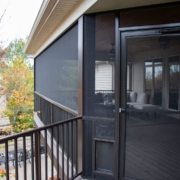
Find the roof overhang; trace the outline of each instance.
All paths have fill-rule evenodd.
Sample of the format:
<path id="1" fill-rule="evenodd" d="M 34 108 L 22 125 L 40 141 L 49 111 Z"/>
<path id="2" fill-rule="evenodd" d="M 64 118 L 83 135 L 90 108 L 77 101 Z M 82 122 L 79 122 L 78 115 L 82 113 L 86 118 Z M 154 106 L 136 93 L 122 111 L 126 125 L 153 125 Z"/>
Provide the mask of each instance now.
<path id="1" fill-rule="evenodd" d="M 84 14 L 98 12 L 109 11 L 118 9 L 122 9 L 136 7 L 151 5 L 164 3 L 175 2 L 180 1 L 178 0 L 122 0 L 44 0 L 42 4 L 37 17 L 30 33 L 28 40 L 26 44 L 25 51 L 28 54 L 34 54 L 36 57 L 40 53 L 51 43 L 58 37 L 75 22 L 76 22 L 78 18 Z"/>
<path id="2" fill-rule="evenodd" d="M 86 12 L 88 8 L 92 6 L 97 0 L 44 0 L 42 4 L 38 14 L 31 31 L 27 42 L 25 48 L 25 53 L 29 54 L 33 54 L 37 55 L 68 28 L 85 12 Z"/>
<path id="3" fill-rule="evenodd" d="M 86 12 L 87 13 L 91 13 L 107 11 L 122 9 L 132 8 L 137 7 L 153 5 L 160 4 L 175 2 L 180 1 L 178 0 L 99 0 L 89 8 Z"/>

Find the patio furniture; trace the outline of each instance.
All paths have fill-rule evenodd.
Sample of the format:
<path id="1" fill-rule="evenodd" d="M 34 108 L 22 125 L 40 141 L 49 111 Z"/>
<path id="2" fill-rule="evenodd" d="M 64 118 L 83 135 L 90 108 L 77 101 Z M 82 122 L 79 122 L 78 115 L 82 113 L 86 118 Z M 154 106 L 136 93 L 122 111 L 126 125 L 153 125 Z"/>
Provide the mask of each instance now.
<path id="1" fill-rule="evenodd" d="M 30 161 L 28 162 L 31 163 L 30 158 L 31 160 L 32 155 L 32 151 L 33 150 L 29 149 L 26 154 L 26 160 Z"/>
<path id="2" fill-rule="evenodd" d="M 23 148 L 19 148 L 18 150 L 17 148 L 17 160 L 19 164 L 20 168 L 21 167 L 21 163 L 23 160 L 23 156 L 24 158 L 23 153 L 24 149 Z M 8 152 L 9 156 L 15 160 L 15 150 L 12 150 Z M 27 149 L 26 151 L 26 157 L 27 155 Z"/>
<path id="3" fill-rule="evenodd" d="M 6 167 L 6 157 L 4 156 L 2 157 L 1 155 L 0 160 L 0 166 L 3 162 L 5 165 Z M 9 156 L 8 157 L 8 161 L 12 161 L 13 163 L 13 167 L 14 165 L 14 158 L 13 158 Z"/>
<path id="4" fill-rule="evenodd" d="M 16 157 L 14 156 L 15 154 L 15 150 L 12 150 L 7 153 L 12 157 Z M 19 148 L 18 150 L 17 148 L 17 153 L 23 153 L 23 148 Z M 27 150 L 26 149 L 26 151 L 27 151 Z"/>

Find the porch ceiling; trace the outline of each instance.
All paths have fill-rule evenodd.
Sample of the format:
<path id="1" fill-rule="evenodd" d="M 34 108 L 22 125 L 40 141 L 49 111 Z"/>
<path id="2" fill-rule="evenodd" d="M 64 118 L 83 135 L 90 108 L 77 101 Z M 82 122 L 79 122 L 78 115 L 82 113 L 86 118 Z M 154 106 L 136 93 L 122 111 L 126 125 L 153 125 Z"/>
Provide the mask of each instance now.
<path id="1" fill-rule="evenodd" d="M 89 10 L 85 13 L 92 13 L 97 12 L 108 11 L 117 9 L 121 9 L 137 7 L 144 6 L 152 5 L 164 3 L 175 2 L 180 1 L 178 0 L 98 0 L 94 5 L 89 8 Z"/>
<path id="2" fill-rule="evenodd" d="M 142 38 L 129 38 L 128 41 L 128 50 L 127 48 L 128 53 L 132 53 L 130 54 L 137 53 L 141 53 L 145 52 L 150 51 L 152 52 L 153 50 L 162 49 L 160 46 L 159 39 L 159 38 L 157 35 L 156 37 Z M 167 49 L 172 48 L 179 46 L 180 42 L 180 37 L 178 36 L 168 36 L 169 40 L 169 44 L 167 48 Z"/>
<path id="3" fill-rule="evenodd" d="M 55 39 L 61 34 L 76 20 L 83 14 L 88 13 L 107 11 L 118 9 L 122 9 L 127 8 L 142 6 L 157 4 L 171 2 L 175 2 L 180 0 L 145 0 L 147 1 L 141 0 L 104 0 L 50 0 L 44 0 L 38 15 L 33 26 L 26 45 L 25 49 L 25 53 L 38 55 L 44 49 Z M 71 14 L 71 18 L 67 18 L 70 16 Z"/>

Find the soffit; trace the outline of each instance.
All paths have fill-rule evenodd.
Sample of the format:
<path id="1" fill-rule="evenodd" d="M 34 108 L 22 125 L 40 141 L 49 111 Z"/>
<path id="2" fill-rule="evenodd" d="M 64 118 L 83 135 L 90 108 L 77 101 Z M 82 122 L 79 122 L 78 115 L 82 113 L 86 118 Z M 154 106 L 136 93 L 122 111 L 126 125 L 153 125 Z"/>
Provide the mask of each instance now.
<path id="1" fill-rule="evenodd" d="M 44 0 L 40 10 L 32 29 L 27 43 L 24 51 L 30 54 L 34 54 L 38 48 L 42 45 L 55 30 L 63 20 L 72 10 L 77 5 L 80 0 L 46 0 L 45 2 Z"/>
<path id="2" fill-rule="evenodd" d="M 87 13 L 91 13 L 98 12 L 109 11 L 119 9 L 133 8 L 136 7 L 152 5 L 165 3 L 176 2 L 180 0 L 98 0 L 97 3 L 96 3 L 88 9 L 89 10 L 85 12 Z"/>

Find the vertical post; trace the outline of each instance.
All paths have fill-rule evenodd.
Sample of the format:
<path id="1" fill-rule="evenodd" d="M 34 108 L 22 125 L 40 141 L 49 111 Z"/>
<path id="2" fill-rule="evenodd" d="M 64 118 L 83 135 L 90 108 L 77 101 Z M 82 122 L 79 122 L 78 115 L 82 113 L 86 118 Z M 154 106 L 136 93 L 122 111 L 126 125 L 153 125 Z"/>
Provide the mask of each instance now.
<path id="1" fill-rule="evenodd" d="M 48 165 L 47 152 L 47 129 L 44 130 L 45 134 L 45 144 L 44 142 L 45 146 L 45 179 L 48 179 Z"/>
<path id="2" fill-rule="evenodd" d="M 17 138 L 15 138 L 14 141 L 14 151 L 15 165 L 15 175 L 17 180 L 19 179 L 18 166 L 18 157 L 17 148 L 18 150 L 17 142 Z"/>
<path id="3" fill-rule="evenodd" d="M 78 115 L 83 115 L 83 17 L 80 17 L 78 21 Z M 79 157 L 75 160 L 78 162 L 78 166 L 76 167 L 77 172 L 81 170 L 82 170 L 82 164 L 83 160 L 82 155 L 83 151 L 82 147 L 83 139 L 82 130 L 83 132 L 83 125 L 82 120 L 78 120 L 77 124 L 78 126 L 78 132 L 76 140 L 78 141 L 77 144 L 77 157 Z"/>
<path id="4" fill-rule="evenodd" d="M 27 178 L 27 173 L 26 160 L 26 136 L 23 136 L 23 157 L 24 171 L 24 180 L 28 179 Z"/>
<path id="5" fill-rule="evenodd" d="M 95 89 L 95 61 L 96 57 L 95 52 L 95 15 L 85 15 L 83 18 L 83 38 L 84 36 L 83 43 L 83 73 L 83 82 L 84 84 L 82 85 L 83 91 L 83 104 L 82 115 L 89 116 L 95 115 L 94 114 L 94 107 L 95 95 L 94 97 Z M 82 142 L 83 140 L 83 172 L 83 176 L 86 177 L 91 177 L 92 173 L 92 152 L 93 154 L 92 147 L 92 131 L 91 126 L 92 128 L 92 122 L 90 121 L 82 121 L 84 122 L 79 121 L 78 127 L 83 129 L 82 130 L 78 130 L 79 132 L 78 139 L 81 135 L 83 137 Z M 79 133 L 83 133 L 83 135 L 81 134 Z"/>
<path id="6" fill-rule="evenodd" d="M 34 142 L 33 139 L 33 134 L 31 134 L 31 153 L 30 151 L 31 155 L 31 168 L 32 180 L 34 180 L 34 155 L 33 142 Z"/>
<path id="7" fill-rule="evenodd" d="M 40 143 L 41 145 L 40 141 L 40 137 L 41 131 L 39 131 L 38 134 L 38 150 L 37 155 L 38 153 L 38 158 L 39 170 L 38 168 L 39 174 L 39 179 L 41 180 L 41 150 Z"/>
<path id="8" fill-rule="evenodd" d="M 39 164 L 40 155 L 39 151 L 40 153 L 39 148 L 40 148 L 39 141 L 39 137 L 40 139 L 39 134 L 37 131 L 35 134 L 35 139 L 34 137 L 35 141 L 35 145 L 34 149 L 35 155 L 35 175 L 37 180 L 40 179 L 40 175 L 39 171 L 40 173 L 39 168 L 41 168 Z"/>
<path id="9" fill-rule="evenodd" d="M 57 149 L 57 177 L 61 177 L 58 175 L 60 174 L 59 171 L 59 162 L 60 164 L 59 159 L 59 143 L 60 145 L 59 138 L 59 125 L 56 127 L 57 133 L 56 139 L 57 145 L 56 149 L 57 147 L 56 151 Z"/>
<path id="10" fill-rule="evenodd" d="M 5 162 L 6 172 L 6 180 L 7 180 L 11 179 L 9 177 L 9 165 L 8 152 L 8 141 L 6 141 L 5 144 L 5 157 L 6 155 L 5 159 L 6 158 Z"/>
<path id="11" fill-rule="evenodd" d="M 119 156 L 120 136 L 120 123 L 119 116 L 120 98 L 120 77 L 120 43 L 119 20 L 119 14 L 117 11 L 115 18 L 115 47 L 116 51 L 115 62 L 115 148 L 114 159 L 115 157 L 114 166 L 114 178 L 116 179 L 120 179 L 119 174 L 120 174 L 119 171 L 121 171 L 122 167 L 120 170 L 119 165 L 119 160 L 120 154 Z"/>
<path id="12" fill-rule="evenodd" d="M 54 172 L 53 168 L 54 164 L 54 155 L 53 150 L 54 152 L 53 147 L 53 127 L 51 127 L 51 176 L 53 179 L 54 180 Z"/>
<path id="13" fill-rule="evenodd" d="M 62 137 L 61 136 L 62 140 L 62 180 L 64 180 L 64 126 L 62 123 L 62 130 L 61 135 Z"/>
<path id="14" fill-rule="evenodd" d="M 74 148 L 73 143 L 73 133 L 74 135 L 73 130 L 73 122 L 70 122 L 71 128 L 71 177 L 73 177 L 73 163 L 74 165 L 73 158 L 74 149 L 73 146 Z"/>
<path id="15" fill-rule="evenodd" d="M 69 179 L 69 123 L 67 123 L 66 126 L 66 141 L 67 145 L 66 143 L 67 147 L 66 146 L 67 150 L 66 148 L 67 160 L 67 179 Z"/>

